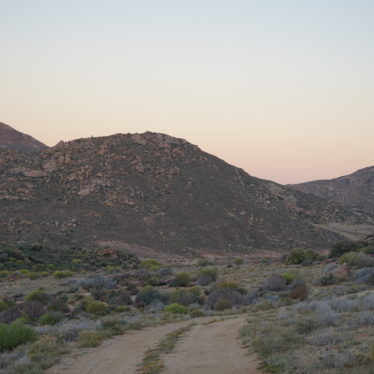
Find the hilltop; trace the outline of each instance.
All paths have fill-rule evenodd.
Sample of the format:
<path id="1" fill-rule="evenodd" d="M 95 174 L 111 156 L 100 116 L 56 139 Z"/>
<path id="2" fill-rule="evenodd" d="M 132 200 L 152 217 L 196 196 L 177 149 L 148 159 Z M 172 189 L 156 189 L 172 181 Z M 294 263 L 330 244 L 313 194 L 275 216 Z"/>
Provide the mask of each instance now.
<path id="1" fill-rule="evenodd" d="M 328 203 L 323 199 L 268 181 L 256 178 L 183 140 L 163 134 L 147 132 L 142 134 L 119 134 L 106 137 L 79 139 L 68 142 L 61 142 L 54 147 L 30 155 L 8 149 L 0 151 L 0 222 L 0 237 L 5 241 L 20 240 L 58 246 L 80 247 L 103 246 L 133 248 L 149 254 L 151 249 L 184 254 L 235 251 L 246 252 L 261 249 L 291 248 L 295 246 L 324 248 L 342 236 L 317 226 L 332 222 L 351 223 L 367 223 L 367 217 L 354 212 L 337 203 Z"/>

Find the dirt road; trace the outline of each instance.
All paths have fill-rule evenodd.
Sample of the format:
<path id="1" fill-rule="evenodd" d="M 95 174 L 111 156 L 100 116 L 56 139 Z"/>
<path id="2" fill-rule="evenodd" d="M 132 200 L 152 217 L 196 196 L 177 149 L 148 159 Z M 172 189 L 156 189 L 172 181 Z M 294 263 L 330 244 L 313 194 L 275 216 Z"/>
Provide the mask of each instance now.
<path id="1" fill-rule="evenodd" d="M 194 327 L 184 339 L 178 343 L 174 351 L 163 358 L 166 366 L 165 374 L 256 374 L 261 372 L 256 369 L 259 363 L 255 357 L 247 355 L 247 351 L 242 348 L 240 340 L 238 340 L 239 330 L 245 323 L 245 317 L 240 317 L 203 325 L 200 324 Z"/>
<path id="2" fill-rule="evenodd" d="M 198 324 L 178 343 L 174 352 L 163 357 L 166 364 L 165 374 L 178 374 L 191 373 L 198 374 L 202 373 L 207 374 L 256 374 L 261 372 L 256 370 L 258 363 L 254 357 L 246 355 L 246 350 L 241 347 L 240 343 L 237 339 L 239 332 L 245 321 L 245 317 L 240 317 L 212 323 L 206 323 L 213 318 L 204 318 L 192 320 Z M 101 346 L 78 353 L 73 356 L 65 356 L 60 363 L 48 370 L 46 374 L 135 374 L 137 366 L 143 359 L 145 351 L 153 347 L 168 333 L 181 327 L 189 325 L 192 321 L 183 322 L 128 332 L 127 334 L 105 341 Z"/>

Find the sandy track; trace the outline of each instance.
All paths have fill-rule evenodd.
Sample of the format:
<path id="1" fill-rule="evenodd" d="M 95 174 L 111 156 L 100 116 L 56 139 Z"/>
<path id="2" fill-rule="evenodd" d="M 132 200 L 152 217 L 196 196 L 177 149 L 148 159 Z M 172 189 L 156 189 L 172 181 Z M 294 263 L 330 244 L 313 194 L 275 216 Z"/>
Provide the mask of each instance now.
<path id="1" fill-rule="evenodd" d="M 245 317 L 240 317 L 208 324 L 194 326 L 185 338 L 178 343 L 174 351 L 163 358 L 166 366 L 165 374 L 257 374 L 262 373 L 257 370 L 259 362 L 255 356 L 247 355 L 247 350 L 242 347 L 238 337 L 240 328 L 245 324 Z"/>
<path id="2" fill-rule="evenodd" d="M 46 374 L 135 374 L 137 365 L 142 361 L 145 351 L 155 346 L 159 340 L 168 333 L 181 327 L 189 325 L 192 321 L 185 321 L 183 322 L 148 328 L 141 330 L 130 331 L 124 335 L 107 340 L 99 347 L 79 351 L 76 355 L 63 357 L 60 363 L 48 370 Z"/>
<path id="3" fill-rule="evenodd" d="M 46 374 L 135 374 L 137 366 L 142 360 L 146 351 L 155 346 L 167 333 L 188 325 L 192 322 L 197 323 L 178 344 L 173 352 L 163 357 L 166 366 L 165 374 L 257 374 L 261 372 L 256 369 L 258 362 L 255 357 L 247 355 L 247 351 L 243 349 L 238 338 L 239 331 L 245 322 L 245 315 L 212 323 L 208 323 L 213 318 L 199 318 L 192 321 L 186 321 L 129 332 L 124 335 L 105 341 L 101 346 L 92 349 L 80 350 L 72 356 L 65 356 L 60 363 L 48 370 Z"/>

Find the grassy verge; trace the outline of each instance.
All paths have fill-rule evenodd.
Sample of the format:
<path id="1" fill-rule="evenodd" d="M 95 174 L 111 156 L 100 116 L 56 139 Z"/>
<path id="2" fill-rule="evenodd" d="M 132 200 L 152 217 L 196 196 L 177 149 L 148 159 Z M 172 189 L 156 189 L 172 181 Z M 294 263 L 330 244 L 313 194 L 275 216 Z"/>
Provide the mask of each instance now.
<path id="1" fill-rule="evenodd" d="M 174 331 L 168 334 L 161 340 L 159 342 L 156 347 L 147 351 L 145 356 L 137 371 L 138 373 L 143 374 L 156 374 L 160 373 L 164 366 L 161 356 L 168 353 L 172 351 L 176 344 L 184 334 L 192 328 L 192 324 L 188 326 Z"/>

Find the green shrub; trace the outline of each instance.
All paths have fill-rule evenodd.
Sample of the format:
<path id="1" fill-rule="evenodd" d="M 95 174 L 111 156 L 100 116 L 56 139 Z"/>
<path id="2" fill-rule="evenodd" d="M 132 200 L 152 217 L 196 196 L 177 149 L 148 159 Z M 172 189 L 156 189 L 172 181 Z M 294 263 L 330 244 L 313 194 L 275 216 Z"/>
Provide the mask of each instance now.
<path id="1" fill-rule="evenodd" d="M 231 281 L 226 281 L 218 284 L 213 288 L 216 289 L 221 289 L 238 290 L 239 288 L 239 286 L 237 282 Z"/>
<path id="2" fill-rule="evenodd" d="M 31 360 L 31 361 L 39 363 L 42 368 L 46 369 L 50 367 L 55 364 L 58 360 L 59 355 L 64 352 L 63 345 L 59 344 L 56 337 L 48 336 L 43 336 L 38 340 L 31 345 L 29 349 L 27 354 Z"/>
<path id="3" fill-rule="evenodd" d="M 43 325 L 53 325 L 58 323 L 62 321 L 64 317 L 64 315 L 60 312 L 52 311 L 42 315 L 39 319 L 40 324 Z"/>
<path id="4" fill-rule="evenodd" d="M 8 306 L 4 301 L 0 300 L 0 312 L 1 312 L 8 308 Z"/>
<path id="5" fill-rule="evenodd" d="M 139 303 L 139 302 L 145 304 L 143 305 L 148 305 L 153 302 L 152 301 L 161 299 L 161 296 L 159 292 L 153 287 L 148 285 L 148 286 L 143 287 L 139 292 L 136 298 L 136 302 Z"/>
<path id="6" fill-rule="evenodd" d="M 361 268 L 366 267 L 370 267 L 374 266 L 374 259 L 369 255 L 365 254 L 361 252 L 347 252 L 340 257 L 338 261 L 341 264 L 345 263 L 350 266 L 353 267 Z"/>
<path id="7" fill-rule="evenodd" d="M 232 306 L 233 306 L 231 301 L 225 298 L 220 298 L 214 305 L 214 309 L 218 311 L 221 311 L 232 308 Z"/>
<path id="8" fill-rule="evenodd" d="M 208 261 L 210 260 L 203 258 L 205 259 L 199 259 L 197 265 L 198 266 L 202 267 L 206 266 L 211 265 L 211 261 Z"/>
<path id="9" fill-rule="evenodd" d="M 216 281 L 218 276 L 218 272 L 216 268 L 208 268 L 204 269 L 199 272 L 199 276 L 208 276 L 214 281 Z"/>
<path id="10" fill-rule="evenodd" d="M 91 299 L 89 300 L 88 300 L 85 307 L 85 311 L 88 313 L 96 315 L 103 315 L 107 314 L 108 310 L 108 304 L 107 304 L 103 302 Z"/>
<path id="11" fill-rule="evenodd" d="M 126 326 L 126 322 L 115 319 L 106 319 L 108 320 L 103 321 L 102 326 L 104 329 L 109 330 L 109 331 L 111 335 L 122 335 Z"/>
<path id="12" fill-rule="evenodd" d="M 172 281 L 171 281 L 170 285 L 174 287 L 184 287 L 189 286 L 190 282 L 191 284 L 192 279 L 191 275 L 187 272 L 181 272 L 177 274 L 176 274 Z"/>
<path id="13" fill-rule="evenodd" d="M 104 339 L 104 334 L 101 332 L 97 330 L 81 330 L 78 336 L 78 343 L 80 347 L 96 347 L 100 345 Z"/>
<path id="14" fill-rule="evenodd" d="M 321 259 L 321 255 L 317 252 L 312 250 L 307 250 L 300 248 L 293 248 L 295 249 L 291 250 L 286 259 L 286 263 L 289 265 L 296 264 L 305 264 L 320 260 Z"/>
<path id="15" fill-rule="evenodd" d="M 286 283 L 287 285 L 291 283 L 296 279 L 299 277 L 299 273 L 296 271 L 287 271 L 281 274 L 281 275 L 286 281 Z"/>
<path id="16" fill-rule="evenodd" d="M 204 316 L 204 312 L 199 308 L 194 308 L 190 309 L 189 313 L 192 318 L 195 318 Z"/>
<path id="17" fill-rule="evenodd" d="M 371 345 L 370 343 L 369 349 L 369 353 L 368 357 L 370 361 L 374 362 L 374 343 L 372 343 Z"/>
<path id="18" fill-rule="evenodd" d="M 43 289 L 36 289 L 31 292 L 26 296 L 25 301 L 37 301 L 43 304 L 46 304 L 50 299 L 50 295 L 46 293 Z"/>
<path id="19" fill-rule="evenodd" d="M 53 274 L 54 277 L 58 279 L 60 279 L 70 277 L 73 275 L 73 272 L 69 270 L 56 270 Z"/>
<path id="20" fill-rule="evenodd" d="M 161 265 L 160 262 L 154 259 L 148 259 L 141 262 L 140 267 L 144 268 L 148 270 L 153 271 L 160 269 Z"/>
<path id="21" fill-rule="evenodd" d="M 244 263 L 244 259 L 240 258 L 236 258 L 234 261 L 235 265 L 238 266 L 242 265 Z"/>
<path id="22" fill-rule="evenodd" d="M 175 314 L 188 314 L 188 309 L 186 306 L 176 303 L 175 303 L 165 306 L 164 310 L 165 312 L 169 312 Z"/>
<path id="23" fill-rule="evenodd" d="M 25 325 L 20 321 L 16 321 L 9 324 L 0 323 L 0 352 L 7 351 L 5 350 L 10 350 L 20 345 L 30 341 L 34 341 L 36 334 L 32 328 Z"/>
<path id="24" fill-rule="evenodd" d="M 181 304 L 187 306 L 198 301 L 201 292 L 199 287 L 194 287 L 190 289 L 177 289 L 173 291 L 172 292 L 169 297 L 171 303 L 176 303 Z"/>
<path id="25" fill-rule="evenodd" d="M 358 250 L 358 249 L 363 246 L 358 242 L 347 240 L 343 240 L 345 241 L 340 241 L 335 243 L 332 247 L 330 251 L 329 256 L 331 258 L 335 258 L 339 257 L 348 252 L 353 252 Z"/>

